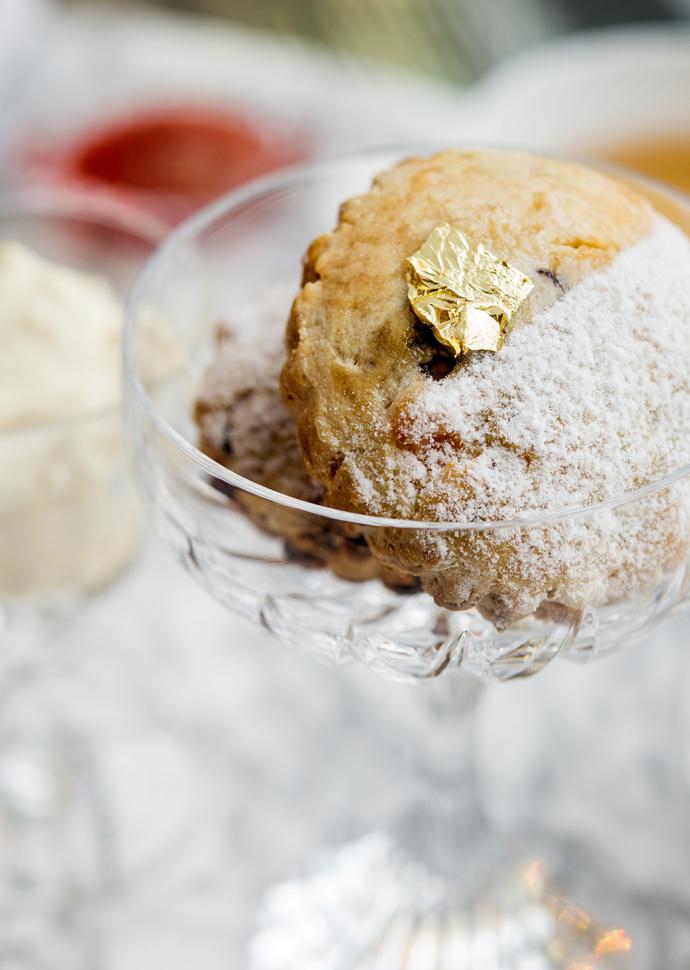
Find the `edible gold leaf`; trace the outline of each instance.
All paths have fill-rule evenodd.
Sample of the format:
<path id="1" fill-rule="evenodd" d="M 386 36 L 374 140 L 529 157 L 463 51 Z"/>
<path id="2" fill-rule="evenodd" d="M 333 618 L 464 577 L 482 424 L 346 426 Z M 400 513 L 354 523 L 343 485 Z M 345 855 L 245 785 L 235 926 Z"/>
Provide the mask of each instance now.
<path id="1" fill-rule="evenodd" d="M 443 222 L 434 228 L 420 249 L 406 260 L 406 277 L 408 285 L 408 298 L 417 317 L 432 328 L 437 339 L 457 356 L 479 350 L 498 351 L 515 312 L 534 288 L 531 280 L 505 260 L 497 257 L 482 245 L 472 243 L 463 232 Z"/>

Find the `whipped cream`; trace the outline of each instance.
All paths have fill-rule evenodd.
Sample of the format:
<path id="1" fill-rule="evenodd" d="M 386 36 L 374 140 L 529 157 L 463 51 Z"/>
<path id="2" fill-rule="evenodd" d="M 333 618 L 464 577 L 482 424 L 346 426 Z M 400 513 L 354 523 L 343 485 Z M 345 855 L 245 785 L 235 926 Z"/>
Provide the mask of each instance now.
<path id="1" fill-rule="evenodd" d="M 136 497 L 129 478 L 120 418 L 120 347 L 123 323 L 123 306 L 106 280 L 46 261 L 24 247 L 12 242 L 0 245 L 0 509 L 0 601 L 19 596 L 53 593 L 82 593 L 103 585 L 128 562 L 139 544 L 140 518 Z M 173 344 L 153 320 L 146 355 L 151 365 L 146 376 L 152 380 L 172 369 L 175 359 Z"/>
<path id="2" fill-rule="evenodd" d="M 49 263 L 20 244 L 8 243 L 0 247 L 0 429 L 15 429 L 77 416 L 116 405 L 119 397 L 119 355 L 122 324 L 122 307 L 106 280 Z"/>

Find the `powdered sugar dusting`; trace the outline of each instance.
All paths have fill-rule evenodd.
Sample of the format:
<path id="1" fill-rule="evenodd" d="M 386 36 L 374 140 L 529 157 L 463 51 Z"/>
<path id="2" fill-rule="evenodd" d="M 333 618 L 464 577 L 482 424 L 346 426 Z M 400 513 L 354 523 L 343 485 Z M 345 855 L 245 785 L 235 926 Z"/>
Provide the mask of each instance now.
<path id="1" fill-rule="evenodd" d="M 235 307 L 231 319 L 218 325 L 213 346 L 213 359 L 204 371 L 196 402 L 195 416 L 204 447 L 225 464 L 246 477 L 303 500 L 319 502 L 323 495 L 322 487 L 309 478 L 303 466 L 294 421 L 282 399 L 280 389 L 280 372 L 284 357 L 283 342 L 285 307 L 292 292 L 284 286 L 276 286 L 248 306 Z"/>
<path id="2" fill-rule="evenodd" d="M 405 370 L 390 406 L 382 403 L 387 388 L 374 388 L 369 421 L 353 422 L 349 441 L 338 441 L 339 473 L 348 481 L 354 508 L 424 520 L 486 522 L 589 505 L 653 482 L 690 458 L 690 243 L 669 221 L 656 217 L 649 235 L 511 334 L 499 354 L 474 354 L 441 380 L 422 378 L 416 370 Z M 686 555 L 690 540 L 690 480 L 636 502 L 588 516 L 561 519 L 546 526 L 480 531 L 370 528 L 364 531 L 373 553 L 385 564 L 421 577 L 421 586 L 448 609 L 478 607 L 500 627 L 551 602 L 575 611 L 653 592 Z M 283 321 L 289 296 L 284 289 L 232 316 L 232 338 L 219 338 L 199 395 L 197 419 L 203 436 L 239 473 L 306 500 L 322 502 L 326 483 L 312 481 L 304 468 L 293 419 L 281 397 L 278 376 L 283 357 Z"/>
<path id="3" fill-rule="evenodd" d="M 648 237 L 620 254 L 609 267 L 588 277 L 528 324 L 512 332 L 500 354 L 475 354 L 443 380 L 429 382 L 404 408 L 407 441 L 427 471 L 420 493 L 427 518 L 478 521 L 587 505 L 640 487 L 688 461 L 690 434 L 690 243 L 677 228 L 658 216 Z"/>

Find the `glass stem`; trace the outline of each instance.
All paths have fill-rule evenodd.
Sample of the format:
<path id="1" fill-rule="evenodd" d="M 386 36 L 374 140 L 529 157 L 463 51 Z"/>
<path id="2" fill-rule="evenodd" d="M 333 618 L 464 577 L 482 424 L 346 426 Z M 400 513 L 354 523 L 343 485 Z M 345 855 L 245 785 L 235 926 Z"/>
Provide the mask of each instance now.
<path id="1" fill-rule="evenodd" d="M 464 675 L 450 673 L 423 687 L 416 686 L 418 713 L 423 723 L 415 722 L 415 733 L 413 769 L 419 786 L 418 796 L 402 819 L 399 837 L 416 861 L 435 874 L 456 880 L 462 867 L 462 884 L 470 889 L 487 869 L 488 828 L 481 793 L 476 753 L 477 712 L 481 695 L 481 684 Z"/>

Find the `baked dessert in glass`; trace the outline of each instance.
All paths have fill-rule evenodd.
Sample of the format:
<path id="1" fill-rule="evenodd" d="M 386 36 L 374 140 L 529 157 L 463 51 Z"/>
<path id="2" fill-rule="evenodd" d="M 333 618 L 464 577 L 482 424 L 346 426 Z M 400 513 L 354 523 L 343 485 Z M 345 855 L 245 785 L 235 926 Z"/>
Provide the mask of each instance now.
<path id="1" fill-rule="evenodd" d="M 647 485 L 687 461 L 690 343 L 678 338 L 690 316 L 683 280 L 690 270 L 690 245 L 682 233 L 628 186 L 577 164 L 506 152 L 469 151 L 409 160 L 378 177 L 370 191 L 342 205 L 337 229 L 313 242 L 305 259 L 305 281 L 291 311 L 283 391 L 295 417 L 306 468 L 326 488 L 326 504 L 360 513 L 438 521 L 499 521 L 589 506 Z M 452 610 L 478 609 L 501 628 L 552 604 L 577 611 L 610 603 L 654 583 L 681 558 L 688 545 L 687 505 L 680 494 L 663 493 L 632 517 L 623 511 L 585 522 L 554 523 L 528 535 L 506 532 L 430 536 L 422 532 L 373 531 L 370 548 L 382 562 L 417 575 L 439 606 Z M 499 350 L 468 351 L 458 357 L 412 314 L 402 267 L 439 223 L 451 225 L 517 268 L 532 283 Z"/>
<path id="2" fill-rule="evenodd" d="M 414 825 L 391 823 L 383 868 L 360 856 L 359 884 L 370 889 L 384 868 L 403 893 L 361 938 L 351 939 L 340 922 L 319 953 L 325 967 L 347 965 L 348 953 L 371 953 L 395 923 L 431 911 L 447 927 L 481 911 L 482 893 L 498 878 L 484 850 L 492 842 L 466 775 L 471 756 L 466 722 L 478 695 L 457 669 L 494 681 L 533 674 L 559 654 L 589 659 L 632 639 L 688 600 L 688 408 L 690 404 L 690 306 L 684 285 L 690 264 L 686 202 L 632 176 L 516 153 L 454 150 L 432 154 L 379 152 L 293 170 L 220 200 L 175 231 L 147 267 L 131 296 L 125 351 L 130 438 L 152 516 L 191 572 L 220 600 L 282 637 L 336 663 L 356 659 L 392 676 L 432 681 L 418 696 L 434 713 L 442 751 L 432 744 L 419 768 L 430 783 Z M 186 348 L 186 372 L 163 393 L 146 392 L 141 376 L 139 312 L 144 305 L 154 307 Z M 288 967 L 315 954 L 298 949 L 318 896 L 306 884 L 279 947 L 255 950 L 256 966 Z M 333 869 L 331 913 L 357 911 L 356 889 L 339 882 Z M 343 538 L 361 547 L 361 575 L 345 574 L 337 547 Z M 425 892 L 439 881 L 444 888 L 434 903 Z M 268 936 L 280 921 L 270 906 Z M 295 255 L 308 252 L 301 272 Z"/>

